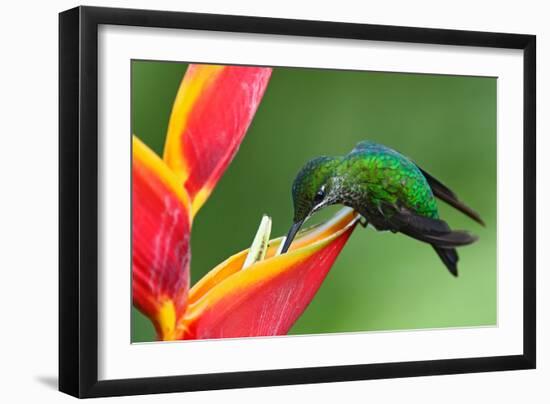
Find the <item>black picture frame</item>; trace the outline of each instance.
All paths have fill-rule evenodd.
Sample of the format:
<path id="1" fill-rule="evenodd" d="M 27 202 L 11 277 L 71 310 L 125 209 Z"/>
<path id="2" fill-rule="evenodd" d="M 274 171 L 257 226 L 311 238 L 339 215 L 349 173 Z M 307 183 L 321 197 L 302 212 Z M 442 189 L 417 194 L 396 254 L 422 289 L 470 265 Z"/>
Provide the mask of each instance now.
<path id="1" fill-rule="evenodd" d="M 59 322 L 59 390 L 77 397 L 95 397 L 312 383 L 525 369 L 533 369 L 536 365 L 536 161 L 535 115 L 536 89 L 536 36 L 528 35 L 403 27 L 316 21 L 143 10 L 78 7 L 59 14 Z M 523 114 L 524 169 L 523 298 L 523 351 L 521 355 L 307 368 L 302 368 L 100 381 L 97 376 L 98 360 L 98 131 L 98 28 L 99 24 L 189 29 L 200 30 L 385 41 L 518 49 L 523 50 L 524 70 Z"/>

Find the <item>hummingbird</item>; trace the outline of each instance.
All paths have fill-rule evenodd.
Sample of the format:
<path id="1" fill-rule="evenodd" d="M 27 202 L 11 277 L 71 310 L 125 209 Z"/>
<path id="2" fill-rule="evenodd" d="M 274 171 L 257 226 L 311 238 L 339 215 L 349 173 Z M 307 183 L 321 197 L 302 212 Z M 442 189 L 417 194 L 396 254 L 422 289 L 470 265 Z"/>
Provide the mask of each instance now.
<path id="1" fill-rule="evenodd" d="M 330 205 L 339 204 L 352 208 L 364 218 L 361 223 L 365 228 L 369 223 L 378 231 L 387 231 L 402 233 L 412 238 L 431 245 L 452 275 L 458 276 L 457 265 L 459 258 L 455 247 L 467 245 L 476 241 L 477 237 L 464 230 L 451 230 L 448 224 L 439 217 L 436 198 L 442 200 L 480 224 L 485 225 L 478 213 L 459 200 L 456 194 L 444 184 L 414 163 L 411 159 L 386 146 L 369 141 L 360 141 L 348 155 L 332 157 L 323 156 L 312 159 L 303 166 L 295 178 L 292 187 L 292 195 L 294 210 L 293 223 L 287 235 L 281 252 L 286 253 L 296 234 L 306 220 L 320 210 Z"/>

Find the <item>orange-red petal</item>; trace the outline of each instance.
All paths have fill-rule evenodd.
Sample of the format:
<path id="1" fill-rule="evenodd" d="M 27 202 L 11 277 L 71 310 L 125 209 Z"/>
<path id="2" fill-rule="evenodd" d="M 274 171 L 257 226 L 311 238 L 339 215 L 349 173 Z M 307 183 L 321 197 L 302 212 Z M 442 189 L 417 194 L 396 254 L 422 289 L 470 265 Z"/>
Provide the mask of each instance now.
<path id="1" fill-rule="evenodd" d="M 185 313 L 189 284 L 189 272 L 190 250 L 189 242 L 191 218 L 189 200 L 178 179 L 158 156 L 137 138 L 133 136 L 132 152 L 132 279 L 133 301 L 136 307 L 151 319 L 155 326 L 160 339 L 176 339 L 180 332 L 176 326 Z"/>
<path id="2" fill-rule="evenodd" d="M 271 68 L 212 65 L 192 65 L 188 69 L 180 86 L 171 114 L 164 152 L 164 160 L 184 184 L 191 200 L 193 215 L 201 207 L 233 158 L 252 120 L 266 88 L 271 74 Z"/>
<path id="3" fill-rule="evenodd" d="M 274 241 L 268 253 L 269 258 L 243 270 L 239 268 L 246 256 L 246 251 L 237 254 L 218 266 L 191 290 L 188 309 L 184 321 L 185 339 L 198 339 L 282 335 L 286 334 L 313 298 L 356 225 L 356 215 L 349 213 L 340 216 L 326 226 L 317 228 L 303 235 L 302 240 L 298 239 L 289 253 L 273 257 L 274 252 L 280 240 Z"/>

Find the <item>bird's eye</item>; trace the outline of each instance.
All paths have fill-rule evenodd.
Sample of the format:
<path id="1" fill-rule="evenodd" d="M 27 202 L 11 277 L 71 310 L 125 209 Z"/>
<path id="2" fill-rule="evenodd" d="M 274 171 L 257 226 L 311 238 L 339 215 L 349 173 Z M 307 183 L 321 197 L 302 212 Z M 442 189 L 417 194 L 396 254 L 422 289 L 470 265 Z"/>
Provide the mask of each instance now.
<path id="1" fill-rule="evenodd" d="M 323 185 L 317 192 L 314 199 L 315 199 L 315 202 L 319 202 L 322 201 L 325 195 L 325 186 Z"/>

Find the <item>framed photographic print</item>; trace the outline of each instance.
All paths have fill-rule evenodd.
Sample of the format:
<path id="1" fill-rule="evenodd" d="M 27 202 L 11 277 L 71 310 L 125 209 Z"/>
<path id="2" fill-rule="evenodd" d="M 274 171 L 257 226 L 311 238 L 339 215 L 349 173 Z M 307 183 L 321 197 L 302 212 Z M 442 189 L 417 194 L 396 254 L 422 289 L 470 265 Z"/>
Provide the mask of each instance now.
<path id="1" fill-rule="evenodd" d="M 525 35 L 157 11 L 80 7 L 60 13 L 60 390 L 78 398 L 535 368 L 535 36 Z"/>

